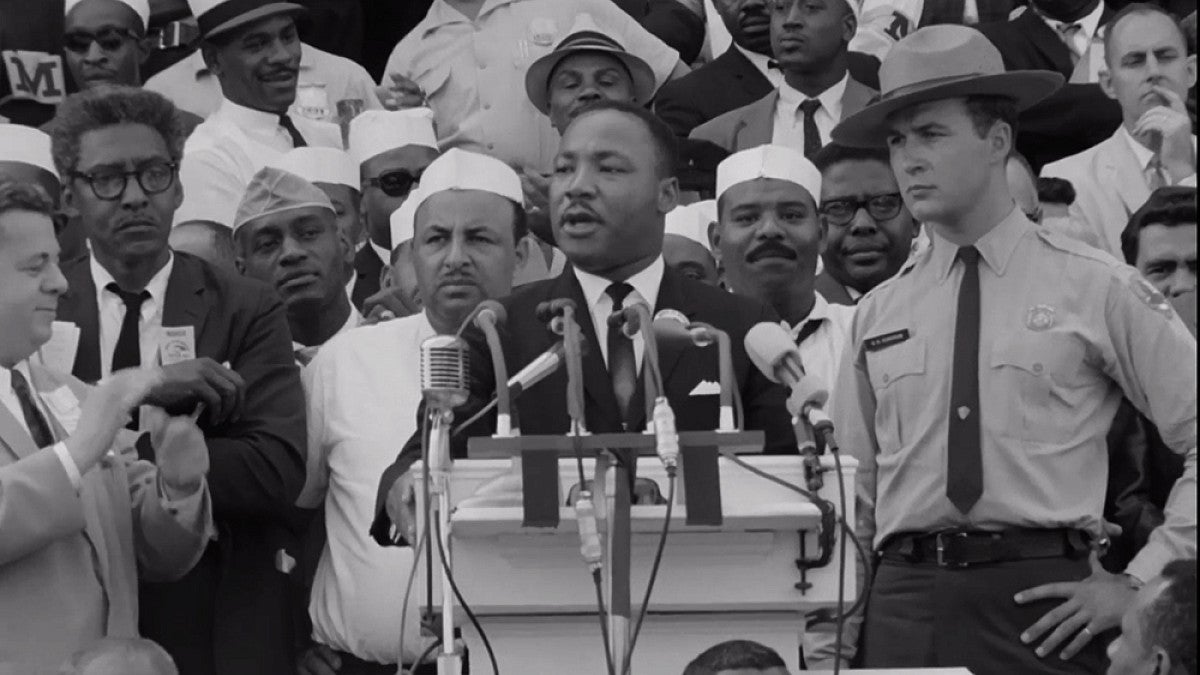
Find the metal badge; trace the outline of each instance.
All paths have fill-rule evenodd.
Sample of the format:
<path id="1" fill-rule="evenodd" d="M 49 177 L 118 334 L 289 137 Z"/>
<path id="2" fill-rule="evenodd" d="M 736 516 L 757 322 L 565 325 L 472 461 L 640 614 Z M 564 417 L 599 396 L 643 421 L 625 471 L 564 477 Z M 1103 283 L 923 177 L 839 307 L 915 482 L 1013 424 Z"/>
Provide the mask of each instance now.
<path id="1" fill-rule="evenodd" d="M 1139 273 L 1135 273 L 1130 278 L 1130 288 L 1140 300 L 1153 309 L 1169 317 L 1173 315 L 1173 308 L 1165 296 L 1150 282 Z"/>
<path id="2" fill-rule="evenodd" d="M 558 29 L 557 24 L 552 18 L 544 17 L 536 17 L 530 22 L 529 30 L 531 41 L 535 44 L 541 47 L 548 47 L 553 45 L 558 34 Z"/>
<path id="3" fill-rule="evenodd" d="M 1026 325 L 1030 330 L 1039 331 L 1046 331 L 1054 325 L 1056 313 L 1054 308 L 1048 305 L 1039 304 L 1029 308 L 1026 318 Z"/>

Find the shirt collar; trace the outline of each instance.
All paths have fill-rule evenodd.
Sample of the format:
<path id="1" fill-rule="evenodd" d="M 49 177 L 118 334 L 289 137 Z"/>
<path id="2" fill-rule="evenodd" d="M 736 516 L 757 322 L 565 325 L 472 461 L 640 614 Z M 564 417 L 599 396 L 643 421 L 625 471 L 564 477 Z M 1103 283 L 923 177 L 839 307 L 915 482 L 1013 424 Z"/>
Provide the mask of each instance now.
<path id="1" fill-rule="evenodd" d="M 820 101 L 822 107 L 834 120 L 840 120 L 842 112 L 842 103 L 849 77 L 848 72 L 842 79 L 822 92 L 815 98 Z M 811 98 L 790 86 L 785 81 L 780 84 L 778 105 L 794 114 L 798 109 L 801 103 Z"/>
<path id="2" fill-rule="evenodd" d="M 790 332 L 793 342 L 798 338 L 800 332 L 809 321 L 819 321 L 823 322 L 832 320 L 832 314 L 830 310 L 830 303 L 818 292 L 814 292 L 815 298 L 814 304 L 809 313 L 805 318 L 797 322 L 796 326 L 789 326 L 786 321 L 781 321 L 781 325 Z"/>
<path id="3" fill-rule="evenodd" d="M 450 24 L 470 21 L 464 14 L 450 6 L 443 0 L 435 0 L 426 16 L 428 22 L 424 30 L 426 35 L 430 32 L 442 26 Z M 484 0 L 476 19 L 482 18 L 487 13 L 500 6 L 515 3 L 521 0 Z"/>
<path id="4" fill-rule="evenodd" d="M 1008 215 L 975 243 L 981 258 L 997 276 L 1003 276 L 1020 240 L 1035 227 L 1015 204 Z M 931 263 L 937 275 L 936 279 L 938 283 L 943 282 L 949 275 L 957 256 L 958 246 L 941 237 L 935 229 L 931 228 Z"/>
<path id="5" fill-rule="evenodd" d="M 364 318 L 360 312 L 352 305 L 350 313 L 347 320 L 343 325 L 329 340 L 358 326 L 363 322 Z M 307 346 L 292 340 L 293 352 L 307 349 Z"/>
<path id="6" fill-rule="evenodd" d="M 733 45 L 742 55 L 750 61 L 753 66 L 757 69 L 765 76 L 770 77 L 770 64 L 772 59 L 765 55 L 749 50 L 734 42 Z"/>
<path id="7" fill-rule="evenodd" d="M 234 126 L 245 131 L 257 131 L 268 134 L 274 134 L 280 127 L 280 113 L 266 112 L 246 107 L 235 103 L 223 97 L 220 106 L 214 115 L 226 119 Z"/>
<path id="8" fill-rule="evenodd" d="M 170 275 L 173 268 L 174 259 L 173 254 L 169 254 L 168 262 L 151 278 L 145 289 L 150 294 L 150 298 L 156 302 L 161 308 L 165 303 L 165 295 Z M 103 297 L 103 293 L 112 293 L 105 288 L 116 279 L 98 262 L 93 254 L 89 259 L 92 277 L 99 297 Z"/>
<path id="9" fill-rule="evenodd" d="M 626 280 L 650 307 L 652 314 L 654 310 L 665 267 L 664 261 L 661 254 L 647 267 Z M 575 273 L 580 284 L 589 309 L 596 307 L 597 303 L 605 296 L 606 289 L 611 285 L 613 281 L 576 268 Z"/>
<path id="10" fill-rule="evenodd" d="M 1043 21 L 1051 27 L 1056 33 L 1060 33 L 1061 27 L 1073 24 L 1079 24 L 1084 34 L 1091 40 L 1096 37 L 1101 26 L 1101 18 L 1105 9 L 1105 2 L 1100 2 L 1092 12 L 1076 21 L 1068 22 L 1060 21 L 1039 13 Z"/>
<path id="11" fill-rule="evenodd" d="M 1117 133 L 1122 136 L 1138 161 L 1139 167 L 1143 172 L 1148 169 L 1155 156 L 1154 152 L 1136 140 L 1129 132 L 1123 123 L 1119 128 Z M 1197 146 L 1197 138 L 1193 134 L 1192 139 L 1193 151 Z"/>

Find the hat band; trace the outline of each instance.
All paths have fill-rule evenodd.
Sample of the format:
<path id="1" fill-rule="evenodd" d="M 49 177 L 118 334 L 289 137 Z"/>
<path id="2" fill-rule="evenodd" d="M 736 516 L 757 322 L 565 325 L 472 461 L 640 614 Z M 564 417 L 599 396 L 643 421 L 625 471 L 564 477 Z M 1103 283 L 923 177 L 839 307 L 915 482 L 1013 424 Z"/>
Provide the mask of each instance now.
<path id="1" fill-rule="evenodd" d="M 599 33 L 591 31 L 582 31 L 571 35 L 566 38 L 556 47 L 554 51 L 560 51 L 568 49 L 596 48 L 603 49 L 610 49 L 620 51 L 625 51 L 618 42 L 609 36 Z"/>
<path id="2" fill-rule="evenodd" d="M 214 30 L 229 21 L 242 15 L 272 4 L 269 0 L 227 0 L 227 1 L 207 11 L 197 18 L 197 24 L 202 36 L 208 36 Z"/>
<path id="3" fill-rule="evenodd" d="M 966 74 L 959 74 L 936 78 L 928 79 L 898 87 L 889 91 L 881 96 L 880 102 L 919 93 L 946 85 L 975 80 L 981 77 L 993 76 L 1000 73 L 970 73 Z"/>

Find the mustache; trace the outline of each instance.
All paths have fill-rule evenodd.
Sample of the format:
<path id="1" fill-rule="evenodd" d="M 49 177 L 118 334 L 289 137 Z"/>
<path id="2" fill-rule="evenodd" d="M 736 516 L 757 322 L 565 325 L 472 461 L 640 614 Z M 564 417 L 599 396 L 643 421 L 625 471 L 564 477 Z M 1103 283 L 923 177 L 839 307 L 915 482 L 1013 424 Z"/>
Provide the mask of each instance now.
<path id="1" fill-rule="evenodd" d="M 746 258 L 748 262 L 753 263 L 768 257 L 779 257 L 794 260 L 798 257 L 794 250 L 777 241 L 766 241 L 748 252 Z"/>

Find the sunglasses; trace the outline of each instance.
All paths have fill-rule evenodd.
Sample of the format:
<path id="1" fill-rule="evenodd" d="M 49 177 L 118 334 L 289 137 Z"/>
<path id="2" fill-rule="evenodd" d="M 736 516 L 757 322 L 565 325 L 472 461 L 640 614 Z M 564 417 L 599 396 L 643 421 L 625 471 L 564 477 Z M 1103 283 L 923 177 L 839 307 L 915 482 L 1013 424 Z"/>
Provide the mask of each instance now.
<path id="1" fill-rule="evenodd" d="M 137 40 L 138 36 L 129 30 L 117 28 L 107 28 L 97 33 L 90 33 L 82 31 L 74 31 L 64 34 L 64 49 L 77 54 L 84 54 L 90 50 L 92 43 L 97 43 L 104 52 L 114 52 L 121 48 L 126 41 Z"/>
<path id="2" fill-rule="evenodd" d="M 408 195 L 414 185 L 418 183 L 423 172 L 412 172 L 402 169 L 383 172 L 376 177 L 365 179 L 364 186 L 377 187 L 389 197 L 402 197 Z"/>
<path id="3" fill-rule="evenodd" d="M 872 196 L 866 199 L 845 198 L 828 200 L 822 204 L 819 210 L 825 217 L 828 223 L 834 225 L 843 225 L 851 222 L 860 209 L 866 209 L 869 215 L 876 221 L 884 221 L 895 217 L 899 214 L 903 201 L 900 193 L 886 193 Z"/>

